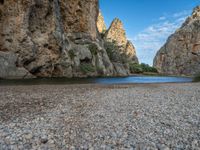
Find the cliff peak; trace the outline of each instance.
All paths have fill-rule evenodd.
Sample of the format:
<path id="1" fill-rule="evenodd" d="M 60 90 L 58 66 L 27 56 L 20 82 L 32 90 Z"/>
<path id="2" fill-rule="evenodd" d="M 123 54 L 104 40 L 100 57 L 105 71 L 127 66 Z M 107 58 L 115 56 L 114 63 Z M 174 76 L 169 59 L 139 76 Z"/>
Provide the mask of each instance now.
<path id="1" fill-rule="evenodd" d="M 200 6 L 198 6 L 194 8 L 192 15 L 193 18 L 199 18 L 200 16 Z"/>
<path id="2" fill-rule="evenodd" d="M 127 43 L 126 33 L 121 20 L 117 18 L 115 18 L 112 22 L 109 28 L 106 33 L 106 35 L 105 35 L 107 40 L 111 41 L 115 41 L 116 42 L 118 46 L 125 46 Z"/>
<path id="3" fill-rule="evenodd" d="M 115 18 L 112 22 L 110 26 L 105 35 L 106 40 L 112 42 L 113 42 L 119 47 L 122 52 L 131 58 L 131 59 L 134 63 L 138 63 L 138 59 L 136 55 L 136 51 L 134 46 L 131 41 L 128 41 L 126 34 L 126 32 L 124 28 L 123 23 L 119 18 Z"/>
<path id="4" fill-rule="evenodd" d="M 200 19 L 200 6 L 198 6 L 194 8 L 192 13 L 191 16 L 189 16 L 183 24 L 181 28 L 185 27 L 185 26 L 189 25 L 195 21 Z"/>
<path id="5" fill-rule="evenodd" d="M 102 14 L 100 10 L 99 12 L 97 22 L 97 26 L 99 33 L 105 33 L 107 29 L 106 26 L 103 15 Z"/>

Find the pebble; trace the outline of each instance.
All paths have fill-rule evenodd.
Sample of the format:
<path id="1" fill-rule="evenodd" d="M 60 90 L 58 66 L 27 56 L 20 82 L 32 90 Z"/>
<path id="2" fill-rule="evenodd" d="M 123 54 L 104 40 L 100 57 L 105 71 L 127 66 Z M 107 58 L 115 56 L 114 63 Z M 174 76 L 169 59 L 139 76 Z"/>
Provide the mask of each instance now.
<path id="1" fill-rule="evenodd" d="M 48 136 L 44 135 L 42 136 L 41 137 L 41 143 L 46 144 L 48 141 Z"/>

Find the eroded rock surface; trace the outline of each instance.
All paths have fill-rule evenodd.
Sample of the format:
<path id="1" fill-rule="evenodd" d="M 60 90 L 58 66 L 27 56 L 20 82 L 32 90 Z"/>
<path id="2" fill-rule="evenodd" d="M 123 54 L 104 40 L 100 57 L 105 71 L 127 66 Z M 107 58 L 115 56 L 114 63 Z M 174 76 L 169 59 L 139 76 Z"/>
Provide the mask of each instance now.
<path id="1" fill-rule="evenodd" d="M 15 63 L 17 60 L 17 56 L 15 54 L 11 52 L 7 53 L 8 52 L 1 52 L 0 50 L 0 60 L 1 76 L 3 78 L 33 78 L 33 77 L 26 69 L 22 67 L 18 67 Z"/>
<path id="2" fill-rule="evenodd" d="M 12 67 L 23 69 L 31 75 L 37 77 L 76 77 L 99 76 L 127 75 L 127 70 L 124 72 L 119 72 L 111 61 L 104 46 L 104 40 L 100 35 L 98 29 L 102 29 L 100 32 L 104 32 L 106 28 L 102 15 L 100 20 L 98 19 L 99 11 L 99 7 L 98 0 L 61 0 L 63 1 L 56 0 L 52 1 L 46 0 L 41 1 L 37 0 L 33 0 L 31 1 L 27 0 L 19 1 L 8 0 L 4 1 L 0 1 L 0 52 L 0 56 L 13 54 L 17 58 L 12 60 L 9 59 L 14 57 L 9 57 L 8 66 L 14 66 Z M 12 72 L 17 69 L 12 70 L 1 63 L 1 68 L 0 77 L 3 78 L 12 74 L 12 78 L 16 78 L 15 75 L 19 78 L 18 72 L 10 73 L 9 70 Z M 134 47 L 125 46 L 131 50 L 127 50 L 130 54 L 134 54 Z M 24 74 L 22 73 L 20 78 L 24 78 Z M 101 27 L 97 26 L 101 21 Z M 118 41 L 120 46 L 122 44 Z"/>
<path id="3" fill-rule="evenodd" d="M 167 42 L 158 52 L 155 58 L 154 59 L 154 65 L 158 70 L 160 73 L 178 75 L 194 75 L 200 72 L 200 6 L 199 6 L 194 9 L 194 10 L 191 16 L 187 18 L 187 19 L 183 24 L 181 28 L 177 30 L 174 34 L 170 36 Z"/>
<path id="4" fill-rule="evenodd" d="M 16 67 L 23 68 L 33 75 L 38 77 L 71 77 L 76 76 L 81 77 L 90 75 L 97 76 L 100 69 L 101 75 L 113 75 L 113 67 L 100 41 L 96 25 L 99 9 L 98 4 L 98 0 L 89 1 L 85 0 L 64 0 L 59 2 L 58 0 L 52 1 L 46 0 L 40 1 L 36 0 L 30 1 L 26 0 L 22 1 L 7 0 L 0 3 L 0 51 L 9 54 L 11 53 L 16 55 L 18 59 L 13 59 L 11 65 L 16 64 Z M 4 70 L 0 73 L 0 77 L 6 77 L 2 72 L 8 72 Z M 82 68 L 83 64 L 93 69 Z M 83 73 L 84 69 L 88 71 Z M 4 65 L 4 69 L 8 70 Z M 90 46 L 93 49 L 89 49 Z"/>

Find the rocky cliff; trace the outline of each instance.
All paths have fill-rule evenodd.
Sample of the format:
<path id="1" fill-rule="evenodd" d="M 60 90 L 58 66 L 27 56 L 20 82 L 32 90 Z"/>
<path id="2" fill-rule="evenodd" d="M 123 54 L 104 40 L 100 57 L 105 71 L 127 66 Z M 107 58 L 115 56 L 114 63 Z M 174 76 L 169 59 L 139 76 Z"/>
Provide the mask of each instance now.
<path id="1" fill-rule="evenodd" d="M 105 35 L 105 39 L 108 41 L 113 42 L 118 46 L 122 53 L 126 54 L 132 61 L 132 62 L 137 63 L 138 63 L 138 59 L 136 55 L 136 51 L 134 46 L 133 46 L 132 42 L 127 39 L 126 32 L 124 29 L 122 21 L 117 18 L 115 19 L 114 19 L 109 28 L 106 32 Z"/>
<path id="2" fill-rule="evenodd" d="M 114 19 L 109 28 L 105 33 L 104 38 L 105 41 L 112 43 L 116 46 L 115 50 L 112 52 L 115 54 L 114 59 L 111 59 L 111 63 L 112 62 L 115 69 L 116 70 L 121 74 L 126 73 L 123 75 L 128 74 L 130 74 L 130 64 L 138 64 L 139 62 L 137 57 L 135 48 L 131 42 L 131 41 L 128 40 L 126 36 L 126 32 L 124 29 L 122 21 L 117 18 L 115 19 Z M 117 61 L 120 60 L 121 60 L 121 62 Z M 124 63 L 121 63 L 122 62 Z"/>
<path id="3" fill-rule="evenodd" d="M 20 78 L 37 76 L 35 77 L 67 77 L 95 76 L 100 74 L 105 75 L 113 75 L 113 67 L 99 38 L 96 25 L 98 13 L 98 0 L 89 1 L 87 0 L 64 0 L 60 1 L 56 0 L 52 1 L 46 0 L 41 1 L 37 0 L 25 0 L 21 1 L 7 0 L 5 1 L 1 1 L 0 6 L 0 64 L 1 70 L 0 77 L 5 78 L 14 78 L 18 77 Z"/>
<path id="4" fill-rule="evenodd" d="M 160 73 L 178 75 L 192 75 L 196 74 L 200 72 L 200 6 L 199 6 L 194 9 L 194 10 L 191 16 L 187 18 L 187 19 L 183 24 L 180 29 L 177 30 L 174 34 L 170 36 L 166 43 L 158 52 L 155 58 L 154 59 L 154 66 L 158 69 Z"/>
<path id="5" fill-rule="evenodd" d="M 23 0 L 19 1 L 13 0 L 0 1 L 0 70 L 1 68 L 0 78 L 15 78 L 50 77 L 76 77 L 99 76 L 128 75 L 126 73 L 116 70 L 108 55 L 104 45 L 104 41 L 101 37 L 98 31 L 97 26 L 99 11 L 98 0 L 61 0 L 63 1 L 56 0 L 52 1 L 46 0 Z M 104 26 L 102 26 L 102 31 L 104 30 Z"/>

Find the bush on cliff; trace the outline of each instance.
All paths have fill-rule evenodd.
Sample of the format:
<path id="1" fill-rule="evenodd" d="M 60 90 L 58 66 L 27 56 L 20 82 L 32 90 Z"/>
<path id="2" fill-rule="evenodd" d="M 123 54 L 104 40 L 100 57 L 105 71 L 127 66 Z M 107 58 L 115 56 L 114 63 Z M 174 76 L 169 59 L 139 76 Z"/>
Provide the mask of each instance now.
<path id="1" fill-rule="evenodd" d="M 82 63 L 80 66 L 81 73 L 82 71 L 84 74 L 91 73 L 95 72 L 95 68 L 92 64 L 86 63 Z"/>
<path id="2" fill-rule="evenodd" d="M 125 64 L 128 63 L 129 59 L 129 58 L 126 54 L 122 53 L 120 49 L 116 44 L 115 42 L 110 42 L 106 41 L 104 44 L 104 46 L 111 61 L 112 62 L 117 62 Z"/>
<path id="3" fill-rule="evenodd" d="M 93 43 L 88 46 L 88 47 L 92 55 L 97 55 L 98 51 L 98 48 L 96 44 Z"/>
<path id="4" fill-rule="evenodd" d="M 70 58 L 73 59 L 77 56 L 76 55 L 74 51 L 75 50 L 69 50 L 69 52 L 68 53 Z"/>

